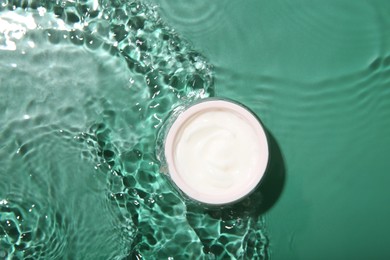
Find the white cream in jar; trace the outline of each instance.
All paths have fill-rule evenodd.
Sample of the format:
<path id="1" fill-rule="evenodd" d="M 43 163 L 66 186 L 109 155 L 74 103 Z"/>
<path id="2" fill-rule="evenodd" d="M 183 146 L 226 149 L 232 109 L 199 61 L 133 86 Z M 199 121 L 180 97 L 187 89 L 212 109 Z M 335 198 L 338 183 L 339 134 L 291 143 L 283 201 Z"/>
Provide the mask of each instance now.
<path id="1" fill-rule="evenodd" d="M 257 118 L 245 108 L 233 102 L 222 100 L 208 100 L 192 106 L 179 115 L 169 130 L 166 139 L 164 150 L 170 176 L 174 183 L 188 196 L 198 201 L 209 204 L 224 204 L 236 201 L 250 193 L 257 185 L 265 172 L 268 160 L 268 144 L 264 130 Z"/>

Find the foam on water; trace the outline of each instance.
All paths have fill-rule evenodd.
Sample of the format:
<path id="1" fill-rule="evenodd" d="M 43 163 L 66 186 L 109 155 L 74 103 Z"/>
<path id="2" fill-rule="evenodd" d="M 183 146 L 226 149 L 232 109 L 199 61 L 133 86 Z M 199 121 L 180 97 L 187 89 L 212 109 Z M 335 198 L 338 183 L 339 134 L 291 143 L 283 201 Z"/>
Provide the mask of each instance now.
<path id="1" fill-rule="evenodd" d="M 214 95 L 212 66 L 184 40 L 162 21 L 154 7 L 138 1 L 18 1 L 4 1 L 0 7 L 0 141 L 0 258 L 31 258 L 122 259 L 126 257 L 144 258 L 193 257 L 212 259 L 226 257 L 249 258 L 256 257 L 267 258 L 268 241 L 264 231 L 264 222 L 253 206 L 257 201 L 252 197 L 232 208 L 208 210 L 182 198 L 160 172 L 159 164 L 155 156 L 155 142 L 158 129 L 169 112 L 175 107 L 187 102 Z"/>

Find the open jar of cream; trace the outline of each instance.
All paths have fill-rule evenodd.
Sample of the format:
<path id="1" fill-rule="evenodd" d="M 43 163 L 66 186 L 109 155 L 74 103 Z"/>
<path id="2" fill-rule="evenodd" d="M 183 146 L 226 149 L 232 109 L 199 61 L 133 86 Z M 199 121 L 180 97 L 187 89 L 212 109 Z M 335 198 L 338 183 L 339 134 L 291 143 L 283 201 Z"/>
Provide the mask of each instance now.
<path id="1" fill-rule="evenodd" d="M 257 117 L 244 106 L 232 101 L 217 99 L 207 99 L 188 107 L 175 116 L 166 134 L 163 146 L 163 155 L 169 177 L 182 192 L 190 198 L 203 203 L 215 205 L 227 204 L 237 201 L 251 193 L 257 186 L 265 173 L 269 157 L 268 143 L 265 131 Z"/>

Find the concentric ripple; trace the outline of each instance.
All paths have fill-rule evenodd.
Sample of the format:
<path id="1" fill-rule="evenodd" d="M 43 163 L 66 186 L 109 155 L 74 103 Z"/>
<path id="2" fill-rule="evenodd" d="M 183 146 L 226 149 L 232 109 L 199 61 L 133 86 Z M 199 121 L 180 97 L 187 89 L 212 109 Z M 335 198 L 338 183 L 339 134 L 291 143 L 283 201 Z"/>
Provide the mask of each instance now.
<path id="1" fill-rule="evenodd" d="M 209 2 L 205 1 L 180 1 L 180 2 L 169 0 L 164 0 L 162 1 L 156 1 L 161 7 L 163 14 L 170 20 L 174 22 L 176 26 L 183 27 L 187 28 L 191 34 L 198 35 L 206 33 L 211 33 L 221 27 L 226 25 L 226 21 L 227 17 L 222 13 L 226 10 L 213 1 Z M 229 2 L 225 3 L 225 7 L 232 4 Z"/>
<path id="2" fill-rule="evenodd" d="M 236 214 L 231 215 L 227 224 L 225 215 L 211 214 L 201 207 L 183 199 L 160 172 L 159 164 L 155 156 L 155 143 L 157 131 L 170 111 L 181 104 L 214 95 L 212 69 L 203 56 L 193 50 L 191 46 L 162 21 L 154 7 L 139 1 L 103 1 L 4 1 L 0 6 L 0 108 L 3 113 L 0 119 L 0 162 L 3 166 L 0 171 L 0 258 L 63 259 L 101 259 L 190 257 L 215 258 L 231 256 L 267 258 L 267 244 L 262 219 L 258 216 L 244 218 Z"/>

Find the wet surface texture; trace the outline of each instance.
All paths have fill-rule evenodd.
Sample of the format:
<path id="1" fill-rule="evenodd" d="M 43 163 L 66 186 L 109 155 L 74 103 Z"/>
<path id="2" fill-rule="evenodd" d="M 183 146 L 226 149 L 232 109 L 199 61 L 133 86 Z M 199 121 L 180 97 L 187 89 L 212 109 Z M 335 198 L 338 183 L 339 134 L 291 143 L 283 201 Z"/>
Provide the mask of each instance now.
<path id="1" fill-rule="evenodd" d="M 254 205 L 260 205 L 258 200 L 250 198 L 232 208 L 218 209 L 206 209 L 182 197 L 161 173 L 155 154 L 157 131 L 172 108 L 185 103 L 214 95 L 213 68 L 207 60 L 161 19 L 155 6 L 136 1 L 3 1 L 0 6 L 0 165 L 0 258 L 13 259 L 89 259 L 178 258 L 198 256 L 205 259 L 229 257 L 252 258 L 268 258 L 268 240 L 265 234 L 264 219 Z"/>

